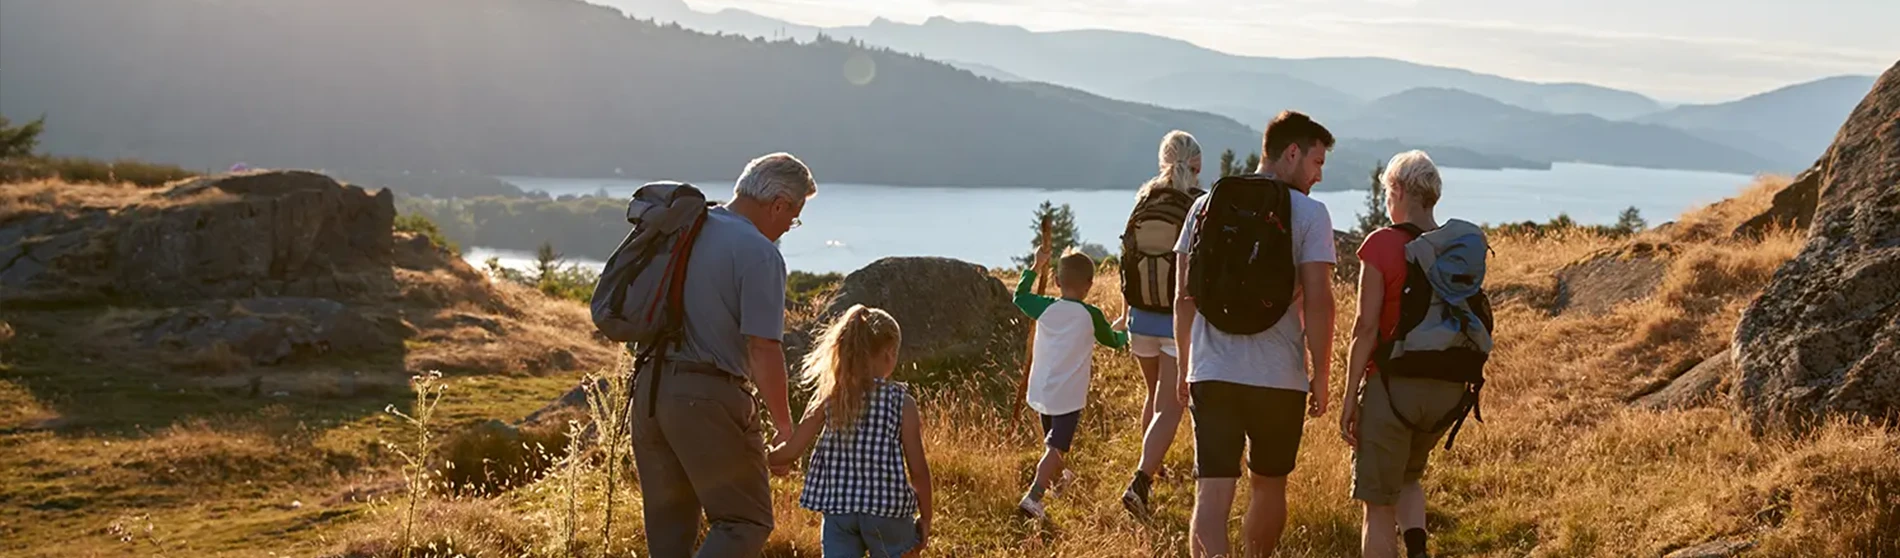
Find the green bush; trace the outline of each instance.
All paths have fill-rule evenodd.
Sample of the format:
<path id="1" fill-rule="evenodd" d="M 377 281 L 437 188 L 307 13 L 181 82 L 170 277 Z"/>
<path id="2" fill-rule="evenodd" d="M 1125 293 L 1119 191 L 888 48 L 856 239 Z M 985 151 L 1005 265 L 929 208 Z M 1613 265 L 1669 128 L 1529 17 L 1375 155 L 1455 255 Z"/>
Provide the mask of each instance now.
<path id="1" fill-rule="evenodd" d="M 1565 212 L 1541 224 L 1533 221 L 1487 226 L 1487 230 L 1500 233 L 1541 237 L 1555 233 L 1574 231 L 1581 231 L 1613 238 L 1627 237 L 1647 230 L 1647 224 L 1636 207 L 1630 207 L 1622 212 L 1617 223 L 1613 225 L 1585 225 L 1576 221 Z"/>
<path id="2" fill-rule="evenodd" d="M 595 286 L 598 281 L 598 273 L 590 269 L 583 268 L 577 265 L 566 265 L 540 277 L 536 287 L 543 293 L 553 297 L 569 299 L 583 303 L 588 303 L 593 295 Z"/>
<path id="3" fill-rule="evenodd" d="M 816 298 L 829 292 L 842 282 L 844 276 L 835 272 L 819 274 L 801 271 L 793 271 L 788 274 L 786 295 L 788 301 L 800 304 L 807 304 L 813 302 Z"/>
<path id="4" fill-rule="evenodd" d="M 394 222 L 394 230 L 398 232 L 407 232 L 420 235 L 430 240 L 433 245 L 448 250 L 451 254 L 460 255 L 459 246 L 444 235 L 434 221 L 423 215 L 412 213 L 398 215 Z"/>

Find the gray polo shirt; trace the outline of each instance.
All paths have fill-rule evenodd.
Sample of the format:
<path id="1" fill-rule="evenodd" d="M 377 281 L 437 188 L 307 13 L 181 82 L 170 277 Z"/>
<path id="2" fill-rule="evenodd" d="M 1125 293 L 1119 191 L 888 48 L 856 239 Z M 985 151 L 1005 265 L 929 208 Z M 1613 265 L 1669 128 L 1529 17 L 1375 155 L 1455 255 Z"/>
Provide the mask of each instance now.
<path id="1" fill-rule="evenodd" d="M 784 329 L 786 266 L 778 247 L 763 235 L 752 222 L 722 206 L 711 209 L 694 247 L 683 295 L 685 342 L 675 357 L 682 361 L 710 364 L 735 375 L 749 377 L 746 336 L 780 341 Z"/>

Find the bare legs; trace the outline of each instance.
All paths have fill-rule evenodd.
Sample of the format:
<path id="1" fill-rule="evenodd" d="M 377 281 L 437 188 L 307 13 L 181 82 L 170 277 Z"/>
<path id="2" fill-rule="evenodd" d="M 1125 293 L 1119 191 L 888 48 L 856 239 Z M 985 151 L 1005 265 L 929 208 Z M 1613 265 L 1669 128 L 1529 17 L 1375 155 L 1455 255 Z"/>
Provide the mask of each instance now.
<path id="1" fill-rule="evenodd" d="M 1175 359 L 1164 354 L 1154 358 L 1139 358 L 1147 383 L 1148 399 L 1144 406 L 1144 430 L 1143 443 L 1138 469 L 1151 477 L 1158 473 L 1166 453 L 1174 440 L 1183 411 L 1172 393 L 1178 372 Z"/>
<path id="2" fill-rule="evenodd" d="M 1249 558 L 1272 556 L 1283 534 L 1287 515 L 1286 490 L 1286 477 L 1265 477 L 1249 474 L 1251 494 L 1242 529 L 1244 547 Z M 1197 482 L 1197 495 L 1189 532 L 1194 558 L 1211 558 L 1232 556 L 1226 530 L 1226 524 L 1235 494 L 1237 479 L 1202 479 Z"/>
<path id="3" fill-rule="evenodd" d="M 1385 558 L 1398 556 L 1399 534 L 1412 529 L 1424 529 L 1426 520 L 1426 503 L 1421 484 L 1417 480 L 1405 484 L 1402 488 L 1396 505 L 1382 505 L 1365 504 L 1365 517 L 1362 530 L 1362 554 L 1364 558 Z"/>

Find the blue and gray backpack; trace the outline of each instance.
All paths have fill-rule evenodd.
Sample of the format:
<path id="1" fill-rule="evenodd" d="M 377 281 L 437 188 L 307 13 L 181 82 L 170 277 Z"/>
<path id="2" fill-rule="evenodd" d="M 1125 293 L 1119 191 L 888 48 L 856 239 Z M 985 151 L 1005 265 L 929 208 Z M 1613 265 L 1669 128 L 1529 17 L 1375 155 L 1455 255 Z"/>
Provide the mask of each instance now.
<path id="1" fill-rule="evenodd" d="M 1392 337 L 1381 341 L 1373 356 L 1390 395 L 1390 376 L 1429 378 L 1465 384 L 1465 395 L 1457 407 L 1433 425 L 1415 425 L 1394 408 L 1394 413 L 1407 427 L 1420 432 L 1438 432 L 1450 428 L 1444 445 L 1448 450 L 1468 414 L 1483 422 L 1478 400 L 1485 381 L 1483 370 L 1493 346 L 1492 332 L 1495 324 L 1490 303 L 1483 289 L 1488 246 L 1481 228 L 1471 223 L 1455 219 L 1428 233 L 1409 223 L 1392 226 L 1413 238 L 1405 247 L 1407 274 L 1402 290 L 1400 320 Z"/>

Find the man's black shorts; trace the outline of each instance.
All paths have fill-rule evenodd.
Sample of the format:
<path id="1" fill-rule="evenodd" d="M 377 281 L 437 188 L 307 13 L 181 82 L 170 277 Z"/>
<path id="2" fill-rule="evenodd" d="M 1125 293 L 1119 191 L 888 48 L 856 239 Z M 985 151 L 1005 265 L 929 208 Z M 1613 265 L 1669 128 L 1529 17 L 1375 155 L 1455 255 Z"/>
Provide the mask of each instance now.
<path id="1" fill-rule="evenodd" d="M 1070 451 L 1074 437 L 1079 426 L 1080 410 L 1060 415 L 1041 415 L 1041 424 L 1045 434 L 1045 445 L 1065 454 Z"/>
<path id="2" fill-rule="evenodd" d="M 1266 477 L 1285 477 L 1294 469 L 1301 437 L 1308 396 L 1307 392 L 1253 386 L 1217 381 L 1191 383 L 1190 389 L 1195 445 L 1197 478 L 1240 478 L 1242 448 L 1248 448 L 1247 466 L 1254 474 Z"/>

